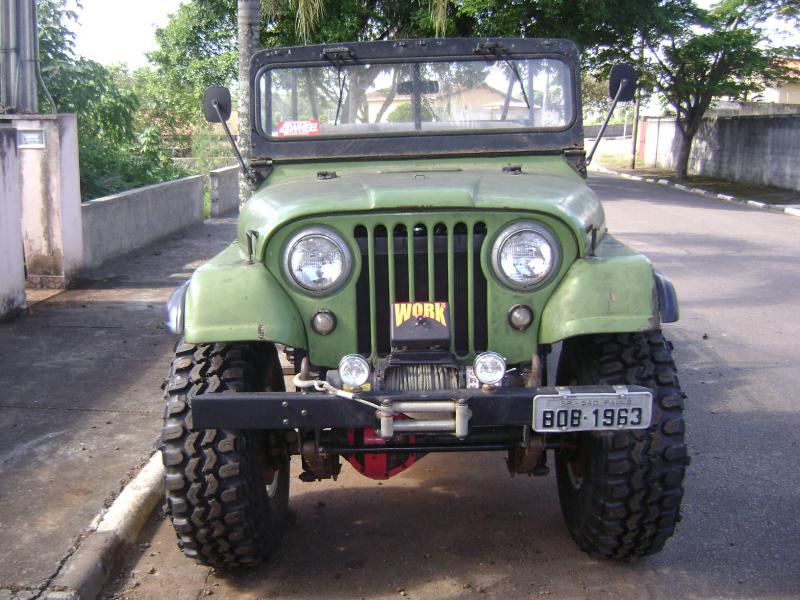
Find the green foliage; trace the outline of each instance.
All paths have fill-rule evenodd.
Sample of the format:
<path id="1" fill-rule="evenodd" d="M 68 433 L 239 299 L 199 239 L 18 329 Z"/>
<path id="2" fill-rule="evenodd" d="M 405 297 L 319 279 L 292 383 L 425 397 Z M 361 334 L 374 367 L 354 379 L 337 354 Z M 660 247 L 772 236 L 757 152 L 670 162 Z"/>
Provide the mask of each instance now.
<path id="1" fill-rule="evenodd" d="M 410 102 L 404 102 L 397 105 L 393 111 L 387 115 L 387 121 L 395 123 L 402 122 L 406 123 L 413 122 L 412 107 Z M 420 108 L 420 117 L 422 122 L 430 122 L 436 120 L 430 107 L 423 103 Z"/>
<path id="2" fill-rule="evenodd" d="M 592 0 L 576 3 L 572 0 L 538 0 L 527 2 L 515 0 L 262 0 L 261 47 L 270 47 L 322 43 L 443 36 L 462 37 L 476 35 L 521 36 L 560 36 L 575 40 L 586 51 L 585 56 L 594 64 L 603 64 L 631 51 L 638 32 L 660 30 L 664 0 Z M 180 154 L 187 154 L 190 147 L 187 136 L 202 120 L 202 95 L 209 85 L 229 85 L 236 80 L 236 0 L 188 0 L 172 15 L 167 26 L 157 31 L 158 49 L 148 55 L 156 68 L 148 74 L 136 73 L 136 79 L 147 80 L 153 91 L 146 95 L 158 99 L 155 110 L 149 112 L 150 118 L 161 124 L 162 130 Z M 668 0 L 678 6 L 684 0 Z"/>
<path id="3" fill-rule="evenodd" d="M 161 142 L 157 138 L 153 140 L 152 134 L 144 133 L 143 140 L 124 144 L 106 143 L 96 138 L 92 139 L 80 138 L 81 184 L 82 197 L 86 200 L 175 178 L 184 174 L 183 171 L 172 166 L 170 157 L 158 153 L 155 157 L 152 153 L 141 152 L 148 142 Z"/>
<path id="4" fill-rule="evenodd" d="M 583 121 L 585 125 L 601 124 L 611 106 L 612 102 L 608 94 L 608 82 L 606 78 L 601 78 L 590 73 L 584 71 L 581 85 L 583 108 Z M 632 103 L 618 105 L 609 123 L 617 123 L 632 122 L 633 118 L 632 114 L 633 110 Z"/>
<path id="5" fill-rule="evenodd" d="M 206 183 L 204 187 L 204 213 L 207 218 L 210 214 L 210 188 L 208 184 L 209 174 L 211 170 L 228 166 L 235 164 L 236 160 L 232 153 L 229 143 L 225 136 L 219 133 L 217 128 L 207 123 L 204 123 L 195 128 L 191 137 L 191 156 L 194 162 L 191 172 L 203 175 Z"/>
<path id="6" fill-rule="evenodd" d="M 123 67 L 106 67 L 94 61 L 74 56 L 74 34 L 68 29 L 67 22 L 77 20 L 77 14 L 69 9 L 67 0 L 38 0 L 42 76 L 60 112 L 74 112 L 78 114 L 81 191 L 84 200 L 93 198 L 179 176 L 182 172 L 172 167 L 171 158 L 161 145 L 159 130 L 139 121 L 139 99 L 132 79 Z"/>
<path id="7" fill-rule="evenodd" d="M 236 40 L 236 0 L 194 0 L 182 4 L 170 18 L 167 26 L 156 30 L 157 49 L 147 55 L 156 70 L 147 68 L 137 71 L 135 78 L 149 104 L 147 111 L 151 119 L 160 124 L 165 134 L 180 155 L 186 155 L 191 147 L 190 134 L 194 127 L 202 122 L 202 100 L 205 89 L 212 85 L 226 85 L 235 80 L 237 51 Z"/>
<path id="8" fill-rule="evenodd" d="M 630 57 L 637 41 L 643 32 L 647 34 L 661 31 L 670 20 L 668 13 L 686 4 L 685 0 L 585 0 L 578 2 L 571 0 L 535 0 L 524 2 L 516 0 L 460 0 L 457 4 L 459 14 L 467 16 L 475 22 L 474 31 L 475 35 L 538 37 L 558 37 L 572 40 L 580 47 L 588 64 L 595 67 L 606 65 L 618 59 Z"/>
<path id="9" fill-rule="evenodd" d="M 563 37 L 576 41 L 594 78 L 584 80 L 586 113 L 596 120 L 609 106 L 605 94 L 605 83 L 611 63 L 634 59 L 641 73 L 640 86 L 645 96 L 658 91 L 676 111 L 680 128 L 691 138 L 710 102 L 721 96 L 740 96 L 756 89 L 764 79 L 780 75 L 780 68 L 761 28 L 768 16 L 796 19 L 800 11 L 798 0 L 721 0 L 710 12 L 699 8 L 693 0 L 497 0 L 262 0 L 261 46 L 265 48 L 313 43 L 444 36 L 484 36 Z M 187 135 L 201 120 L 201 98 L 207 85 L 232 83 L 236 76 L 236 0 L 186 0 L 157 35 L 159 48 L 150 55 L 156 70 L 135 76 L 137 84 L 151 88 L 145 96 L 156 100 L 146 112 L 184 153 L 188 151 Z"/>
<path id="10" fill-rule="evenodd" d="M 136 77 L 153 90 L 148 96 L 158 98 L 158 110 L 153 113 L 153 118 L 164 125 L 163 130 L 179 153 L 186 154 L 191 148 L 185 135 L 202 122 L 202 99 L 205 89 L 211 85 L 231 85 L 237 78 L 236 14 L 237 2 L 233 0 L 189 0 L 170 16 L 169 24 L 155 32 L 159 48 L 147 55 L 156 68 L 149 73 L 137 73 Z M 438 31 L 455 36 L 471 35 L 472 20 L 457 14 L 453 4 L 437 0 L 262 0 L 261 47 L 271 47 L 358 40 L 363 41 L 393 38 L 433 37 Z M 443 29 L 433 21 L 445 13 L 447 21 Z"/>

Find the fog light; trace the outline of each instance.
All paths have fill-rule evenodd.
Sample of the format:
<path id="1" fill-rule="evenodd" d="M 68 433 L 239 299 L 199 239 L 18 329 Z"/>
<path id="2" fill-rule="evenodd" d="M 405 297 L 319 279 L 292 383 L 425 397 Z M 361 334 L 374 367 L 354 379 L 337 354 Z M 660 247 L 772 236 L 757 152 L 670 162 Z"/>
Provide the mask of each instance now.
<path id="1" fill-rule="evenodd" d="M 337 322 L 335 315 L 331 312 L 326 310 L 323 310 L 316 313 L 313 317 L 311 323 L 313 329 L 317 334 L 325 336 L 331 333 L 336 328 Z"/>
<path id="2" fill-rule="evenodd" d="M 358 388 L 365 384 L 369 378 L 370 374 L 370 367 L 368 361 L 360 355 L 345 355 L 340 361 L 339 366 L 339 376 L 344 384 L 352 388 Z"/>
<path id="3" fill-rule="evenodd" d="M 486 352 L 477 356 L 473 365 L 475 377 L 483 384 L 495 386 L 501 382 L 505 374 L 506 370 L 505 358 L 494 352 Z"/>
<path id="4" fill-rule="evenodd" d="M 508 316 L 509 324 L 516 330 L 523 331 L 531 325 L 533 318 L 533 313 L 530 307 L 519 304 L 509 308 Z"/>

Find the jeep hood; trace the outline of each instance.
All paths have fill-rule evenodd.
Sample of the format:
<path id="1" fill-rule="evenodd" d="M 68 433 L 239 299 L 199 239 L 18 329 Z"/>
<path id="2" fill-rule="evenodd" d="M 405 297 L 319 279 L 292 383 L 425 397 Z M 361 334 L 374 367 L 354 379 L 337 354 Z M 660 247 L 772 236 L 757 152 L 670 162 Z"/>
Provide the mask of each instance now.
<path id="1" fill-rule="evenodd" d="M 266 243 L 277 228 L 297 219 L 318 216 L 334 214 L 376 211 L 396 212 L 476 210 L 481 211 L 511 210 L 547 213 L 565 222 L 573 231 L 583 255 L 587 244 L 587 231 L 596 228 L 602 232 L 604 228 L 604 215 L 600 202 L 586 184 L 560 156 L 515 157 L 511 162 L 508 157 L 498 158 L 363 162 L 322 163 L 276 166 L 265 184 L 252 196 L 243 209 L 239 224 L 238 238 L 243 244 L 248 230 L 258 231 L 257 255 L 262 255 Z M 522 173 L 516 174 L 503 172 L 503 166 L 520 165 Z"/>

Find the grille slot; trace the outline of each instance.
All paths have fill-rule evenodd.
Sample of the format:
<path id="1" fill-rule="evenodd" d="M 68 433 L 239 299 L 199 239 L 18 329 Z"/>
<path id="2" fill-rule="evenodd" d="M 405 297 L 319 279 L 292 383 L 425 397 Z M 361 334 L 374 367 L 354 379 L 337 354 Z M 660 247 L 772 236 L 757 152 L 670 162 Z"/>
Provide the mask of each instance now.
<path id="1" fill-rule="evenodd" d="M 415 224 L 377 225 L 371 228 L 361 225 L 355 227 L 354 234 L 362 259 L 362 266 L 356 286 L 357 310 L 358 315 L 369 315 L 369 319 L 361 319 L 357 325 L 358 352 L 362 354 L 384 356 L 390 352 L 390 313 L 392 302 L 445 301 L 449 303 L 451 314 L 451 351 L 463 355 L 486 350 L 488 343 L 487 309 L 487 283 L 480 262 L 482 248 L 487 236 L 487 226 L 481 222 L 459 223 L 451 228 L 441 222 L 429 221 Z"/>

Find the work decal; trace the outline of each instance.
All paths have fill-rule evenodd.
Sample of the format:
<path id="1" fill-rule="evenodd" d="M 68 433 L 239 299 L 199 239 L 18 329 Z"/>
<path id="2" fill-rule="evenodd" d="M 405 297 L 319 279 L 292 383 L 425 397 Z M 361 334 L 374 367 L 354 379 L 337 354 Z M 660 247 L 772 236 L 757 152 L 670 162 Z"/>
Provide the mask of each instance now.
<path id="1" fill-rule="evenodd" d="M 398 303 L 394 304 L 394 326 L 398 327 L 410 319 L 421 317 L 428 318 L 439 323 L 444 327 L 448 327 L 447 314 L 447 302 L 437 302 L 433 303 L 427 302 L 418 302 L 416 303 Z"/>

